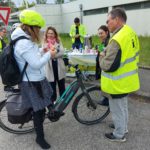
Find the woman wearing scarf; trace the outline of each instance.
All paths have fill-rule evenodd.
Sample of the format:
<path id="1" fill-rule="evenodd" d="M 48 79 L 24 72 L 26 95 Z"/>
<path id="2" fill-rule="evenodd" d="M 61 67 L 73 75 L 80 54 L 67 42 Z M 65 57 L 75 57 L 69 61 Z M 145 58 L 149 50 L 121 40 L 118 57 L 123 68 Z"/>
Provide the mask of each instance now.
<path id="1" fill-rule="evenodd" d="M 63 47 L 61 43 L 57 32 L 55 28 L 53 27 L 48 27 L 45 33 L 44 46 L 52 50 L 56 50 L 57 52 L 57 53 L 54 58 L 50 58 L 50 59 L 46 66 L 46 76 L 49 82 L 50 82 L 53 89 L 52 101 L 54 102 L 55 101 L 57 97 L 56 84 L 58 84 L 59 91 L 60 97 L 65 90 L 65 76 L 66 72 L 64 62 L 62 56 L 63 58 L 64 51 Z"/>

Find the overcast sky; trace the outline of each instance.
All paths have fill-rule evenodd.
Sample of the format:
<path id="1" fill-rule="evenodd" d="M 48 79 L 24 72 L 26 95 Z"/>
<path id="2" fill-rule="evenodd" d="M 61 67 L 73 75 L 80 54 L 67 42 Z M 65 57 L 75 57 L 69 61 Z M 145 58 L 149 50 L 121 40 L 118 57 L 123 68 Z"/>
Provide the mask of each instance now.
<path id="1" fill-rule="evenodd" d="M 21 6 L 23 1 L 24 0 L 13 0 L 11 1 L 15 2 L 16 6 Z M 36 0 L 27 0 L 29 3 L 36 2 Z M 48 3 L 54 3 L 54 0 L 47 0 Z"/>

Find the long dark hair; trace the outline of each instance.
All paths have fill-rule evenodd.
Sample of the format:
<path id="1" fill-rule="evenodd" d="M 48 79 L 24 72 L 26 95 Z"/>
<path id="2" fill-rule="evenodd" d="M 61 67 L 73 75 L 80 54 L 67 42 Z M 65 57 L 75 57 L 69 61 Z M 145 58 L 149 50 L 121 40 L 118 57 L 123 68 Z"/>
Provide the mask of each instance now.
<path id="1" fill-rule="evenodd" d="M 108 27 L 106 25 L 102 25 L 97 29 L 100 30 L 101 29 L 108 33 L 107 36 L 108 40 L 110 37 L 110 33 Z"/>

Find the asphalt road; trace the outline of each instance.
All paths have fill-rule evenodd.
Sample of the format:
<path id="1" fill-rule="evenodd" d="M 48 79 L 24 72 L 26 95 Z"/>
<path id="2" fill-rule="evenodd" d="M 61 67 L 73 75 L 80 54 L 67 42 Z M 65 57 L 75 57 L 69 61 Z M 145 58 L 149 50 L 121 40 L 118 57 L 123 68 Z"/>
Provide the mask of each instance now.
<path id="1" fill-rule="evenodd" d="M 150 69 L 144 69 L 140 68 L 139 70 L 139 74 L 141 87 L 139 91 L 138 92 L 139 96 L 140 95 L 146 96 L 150 98 Z"/>
<path id="2" fill-rule="evenodd" d="M 133 95 L 129 97 L 129 128 L 128 126 L 129 133 L 127 136 L 127 140 L 125 143 L 121 143 L 111 142 L 104 138 L 104 133 L 113 131 L 108 126 L 111 122 L 111 113 L 102 123 L 91 126 L 82 125 L 75 120 L 71 111 L 71 103 L 65 112 L 66 113 L 58 122 L 46 124 L 44 127 L 45 131 L 45 136 L 47 140 L 51 145 L 51 150 L 149 150 L 150 148 L 150 90 L 150 70 L 140 69 L 139 74 L 140 72 L 141 89 L 138 91 L 138 95 Z M 0 128 L 0 150 L 40 150 L 39 146 L 35 142 L 35 133 L 32 133 L 24 135 L 16 135 L 8 133 Z M 2 84 L 0 82 L 0 101 L 4 99 L 4 95 L 3 88 Z M 141 97 L 139 95 L 146 95 L 147 98 Z"/>
<path id="3" fill-rule="evenodd" d="M 47 140 L 51 145 L 51 150 L 149 150 L 150 148 L 150 105 L 149 101 L 140 97 L 133 97 L 133 96 L 129 98 L 129 133 L 127 136 L 127 140 L 125 143 L 121 143 L 111 142 L 104 138 L 104 133 L 113 131 L 108 126 L 111 121 L 111 113 L 102 123 L 91 126 L 82 125 L 75 120 L 71 111 L 71 103 L 68 108 L 65 112 L 65 116 L 61 118 L 58 122 L 54 123 L 50 123 L 44 126 L 45 130 L 45 136 Z M 35 133 L 32 133 L 24 135 L 16 135 L 8 133 L 0 128 L 0 150 L 40 150 L 39 146 L 34 141 L 35 137 Z M 1 99 L 4 95 L 0 95 Z"/>

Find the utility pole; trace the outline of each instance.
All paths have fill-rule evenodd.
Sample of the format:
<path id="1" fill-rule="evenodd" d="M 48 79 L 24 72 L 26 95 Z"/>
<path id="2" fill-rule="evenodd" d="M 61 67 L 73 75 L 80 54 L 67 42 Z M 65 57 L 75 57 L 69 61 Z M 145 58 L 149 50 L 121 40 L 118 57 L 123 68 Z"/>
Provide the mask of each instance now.
<path id="1" fill-rule="evenodd" d="M 83 23 L 83 4 L 79 4 L 80 14 L 80 22 Z"/>

